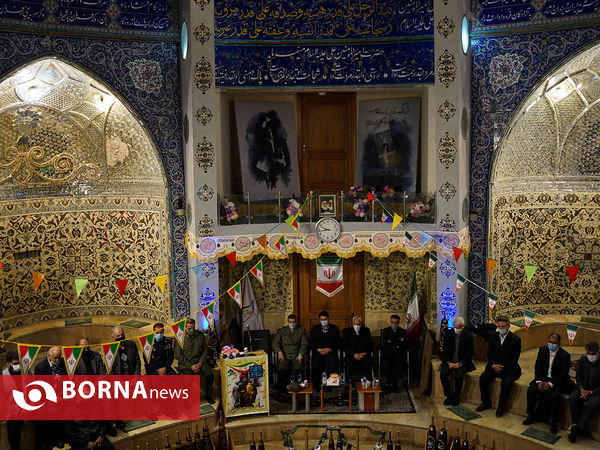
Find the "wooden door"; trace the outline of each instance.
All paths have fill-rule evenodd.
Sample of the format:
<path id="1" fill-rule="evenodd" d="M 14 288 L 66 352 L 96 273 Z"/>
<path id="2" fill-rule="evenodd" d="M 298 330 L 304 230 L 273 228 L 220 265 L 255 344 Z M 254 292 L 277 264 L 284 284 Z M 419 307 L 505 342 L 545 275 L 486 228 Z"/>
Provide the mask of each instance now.
<path id="1" fill-rule="evenodd" d="M 328 310 L 330 317 L 330 322 L 342 329 L 351 326 L 352 313 L 359 315 L 364 318 L 364 263 L 363 252 L 352 258 L 343 259 L 343 269 L 344 289 L 330 298 L 316 290 L 316 259 L 311 260 L 302 258 L 300 254 L 294 254 L 294 312 L 298 317 L 298 321 L 308 333 L 311 327 L 319 322 L 318 313 L 323 310 Z"/>
<path id="2" fill-rule="evenodd" d="M 298 149 L 301 185 L 301 189 L 305 192 L 312 191 L 346 191 L 354 184 L 356 141 L 356 97 L 354 93 L 327 93 L 323 95 L 311 94 L 298 94 L 299 115 L 298 140 Z"/>

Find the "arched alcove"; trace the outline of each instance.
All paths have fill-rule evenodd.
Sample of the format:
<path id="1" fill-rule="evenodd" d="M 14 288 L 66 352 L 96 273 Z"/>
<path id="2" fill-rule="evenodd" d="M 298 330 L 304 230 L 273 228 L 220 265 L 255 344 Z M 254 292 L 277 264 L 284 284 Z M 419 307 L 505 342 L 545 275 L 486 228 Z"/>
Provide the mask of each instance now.
<path id="1" fill-rule="evenodd" d="M 143 124 L 115 93 L 93 76 L 57 58 L 43 58 L 17 70 L 0 82 L 0 262 L 5 264 L 0 273 L 2 320 L 5 329 L 42 320 L 97 315 L 114 315 L 164 320 L 172 317 L 170 282 L 162 293 L 155 282 L 155 276 L 170 273 L 170 246 L 167 182 L 157 147 Z M 81 294 L 77 297 L 74 278 L 90 279 Z M 46 276 L 38 289 L 34 289 L 31 272 L 41 273 Z M 122 297 L 118 291 L 116 279 L 130 280 Z"/>
<path id="2" fill-rule="evenodd" d="M 514 115 L 497 148 L 490 178 L 489 258 L 501 260 L 489 278 L 490 291 L 499 296 L 501 300 L 494 309 L 495 313 L 507 313 L 511 316 L 523 316 L 523 307 L 539 314 L 599 314 L 600 308 L 600 46 L 595 46 L 573 56 L 559 66 L 533 90 Z M 527 282 L 524 265 L 539 266 L 531 281 Z M 580 267 L 576 280 L 572 284 L 566 270 L 568 266 Z"/>

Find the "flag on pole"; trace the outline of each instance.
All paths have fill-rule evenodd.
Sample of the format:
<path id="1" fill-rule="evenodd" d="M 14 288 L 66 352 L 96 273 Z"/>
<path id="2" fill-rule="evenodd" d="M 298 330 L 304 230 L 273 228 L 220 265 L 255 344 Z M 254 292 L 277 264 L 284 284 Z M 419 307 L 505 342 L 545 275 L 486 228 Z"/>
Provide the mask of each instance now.
<path id="1" fill-rule="evenodd" d="M 76 291 L 77 296 L 79 299 L 80 294 L 87 284 L 88 283 L 88 279 L 82 278 L 75 278 L 74 280 Z"/>
<path id="2" fill-rule="evenodd" d="M 232 265 L 234 267 L 235 267 L 236 261 L 236 251 L 234 251 L 232 252 L 227 254 L 226 257 Z"/>
<path id="3" fill-rule="evenodd" d="M 21 367 L 21 374 L 26 375 L 36 358 L 41 346 L 29 345 L 17 344 L 17 348 Z"/>
<path id="4" fill-rule="evenodd" d="M 567 333 L 568 337 L 569 343 L 571 346 L 573 342 L 577 333 L 579 326 L 567 323 L 566 324 Z"/>
<path id="5" fill-rule="evenodd" d="M 488 301 L 489 311 L 491 312 L 498 300 L 498 298 L 496 295 L 489 293 L 488 296 Z"/>
<path id="6" fill-rule="evenodd" d="M 116 283 L 117 285 L 121 296 L 123 296 L 127 285 L 129 280 L 116 280 Z"/>
<path id="7" fill-rule="evenodd" d="M 242 306 L 242 298 L 240 281 L 239 281 L 227 291 L 233 300 L 237 303 L 241 310 Z"/>
<path id="8" fill-rule="evenodd" d="M 490 276 L 495 267 L 498 262 L 497 260 L 491 259 L 486 259 L 486 263 L 488 274 L 488 276 Z"/>
<path id="9" fill-rule="evenodd" d="M 275 247 L 283 254 L 287 257 L 288 254 L 286 245 L 285 240 L 285 236 L 286 235 L 282 234 L 275 244 Z"/>
<path id="10" fill-rule="evenodd" d="M 32 272 L 32 274 L 34 285 L 34 291 L 38 291 L 37 290 L 45 277 L 45 274 L 34 272 Z"/>
<path id="11" fill-rule="evenodd" d="M 164 292 L 165 285 L 167 277 L 167 276 L 165 273 L 164 275 L 160 275 L 154 278 L 161 292 Z"/>
<path id="12" fill-rule="evenodd" d="M 67 347 L 62 347 L 63 357 L 65 362 L 65 366 L 69 376 L 72 376 L 82 354 L 83 347 L 79 346 L 71 346 Z"/>
<path id="13" fill-rule="evenodd" d="M 459 248 L 455 247 L 453 247 L 453 251 L 456 262 L 458 262 L 458 261 L 460 257 L 463 252 L 463 250 Z"/>
<path id="14" fill-rule="evenodd" d="M 214 300 L 200 309 L 212 331 L 214 329 L 215 322 L 214 318 L 214 314 L 215 302 Z"/>
<path id="15" fill-rule="evenodd" d="M 317 281 L 316 290 L 329 297 L 332 297 L 344 288 L 343 279 L 343 265 L 342 258 L 335 256 L 322 256 L 317 259 L 316 269 L 317 267 Z"/>
<path id="16" fill-rule="evenodd" d="M 267 239 L 266 235 L 263 235 L 258 238 L 257 237 L 257 242 L 264 248 L 268 247 L 267 246 Z"/>
<path id="17" fill-rule="evenodd" d="M 285 221 L 288 225 L 289 226 L 293 228 L 299 233 L 299 225 L 297 221 L 298 214 L 294 216 L 292 216 L 288 217 Z"/>
<path id="18" fill-rule="evenodd" d="M 459 274 L 457 274 L 456 287 L 456 292 L 460 292 L 459 291 L 466 281 L 466 279 L 462 276 Z"/>
<path id="19" fill-rule="evenodd" d="M 407 326 L 407 340 L 410 348 L 414 348 L 417 342 L 420 329 L 420 321 L 418 301 L 416 273 L 414 273 L 410 296 L 408 304 L 406 320 Z"/>
<path id="20" fill-rule="evenodd" d="M 392 230 L 393 230 L 401 223 L 402 219 L 402 217 L 395 213 L 393 215 Z"/>
<path id="21" fill-rule="evenodd" d="M 152 354 L 153 342 L 155 333 L 149 333 L 149 334 L 142 336 L 139 337 L 140 344 L 147 362 L 149 362 L 151 358 Z"/>
<path id="22" fill-rule="evenodd" d="M 429 257 L 428 270 L 431 270 L 434 266 L 438 260 L 438 258 L 434 255 L 431 253 L 429 253 Z"/>
<path id="23" fill-rule="evenodd" d="M 525 317 L 525 329 L 527 330 L 530 326 L 532 324 L 535 313 L 527 310 L 526 309 L 524 313 Z"/>
<path id="24" fill-rule="evenodd" d="M 174 332 L 178 342 L 182 349 L 183 349 L 184 342 L 185 336 L 185 330 L 186 318 L 183 318 L 171 326 Z"/>
<path id="25" fill-rule="evenodd" d="M 262 258 L 255 266 L 251 268 L 250 272 L 260 283 L 264 285 L 263 273 Z"/>
<path id="26" fill-rule="evenodd" d="M 367 203 L 370 204 L 370 202 L 376 199 L 376 197 L 373 193 L 369 192 L 367 194 Z"/>
<path id="27" fill-rule="evenodd" d="M 110 373 L 115 361 L 117 352 L 119 346 L 119 342 L 111 342 L 113 343 L 101 344 L 101 352 L 108 376 Z"/>
<path id="28" fill-rule="evenodd" d="M 261 313 L 249 277 L 244 277 L 241 283 L 241 290 L 243 299 L 241 315 L 242 317 L 242 330 L 260 330 L 264 329 Z"/>
<path id="29" fill-rule="evenodd" d="M 526 265 L 525 268 L 526 273 L 527 277 L 527 281 L 530 282 L 532 278 L 538 267 L 539 266 L 530 265 Z"/>
<path id="30" fill-rule="evenodd" d="M 580 267 L 576 266 L 572 266 L 570 267 L 566 267 L 566 270 L 568 274 L 569 278 L 572 284 L 574 282 L 577 276 Z"/>

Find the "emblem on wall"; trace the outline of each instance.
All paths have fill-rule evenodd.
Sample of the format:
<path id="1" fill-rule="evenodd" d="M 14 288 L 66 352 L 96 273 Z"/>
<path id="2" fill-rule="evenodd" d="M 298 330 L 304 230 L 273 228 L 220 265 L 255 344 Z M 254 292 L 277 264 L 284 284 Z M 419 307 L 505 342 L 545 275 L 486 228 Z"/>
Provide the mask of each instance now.
<path id="1" fill-rule="evenodd" d="M 437 69 L 440 82 L 444 84 L 447 87 L 454 81 L 457 67 L 456 68 L 455 57 L 446 50 L 442 54 L 438 59 L 439 64 Z"/>
<path id="2" fill-rule="evenodd" d="M 202 23 L 202 24 L 196 27 L 194 33 L 195 38 L 203 44 L 209 40 L 211 36 L 211 34 L 210 30 L 207 26 Z"/>
<path id="3" fill-rule="evenodd" d="M 447 121 L 452 117 L 454 116 L 456 112 L 456 108 L 455 107 L 452 103 L 447 100 L 445 100 L 440 106 L 438 110 L 439 115 L 444 119 Z"/>
<path id="4" fill-rule="evenodd" d="M 440 187 L 439 192 L 442 197 L 448 201 L 455 196 L 456 192 L 456 188 L 450 183 L 446 182 Z"/>
<path id="5" fill-rule="evenodd" d="M 200 220 L 198 228 L 198 235 L 200 236 L 207 237 L 214 236 L 215 232 L 215 222 L 209 217 L 205 213 L 205 216 Z"/>
<path id="6" fill-rule="evenodd" d="M 212 144 L 204 136 L 201 142 L 197 144 L 195 155 L 195 159 L 197 164 L 205 173 L 213 166 L 215 155 L 214 149 Z"/>
<path id="7" fill-rule="evenodd" d="M 214 196 L 214 192 L 213 188 L 206 184 L 205 184 L 198 190 L 197 194 L 199 198 L 206 202 L 210 200 Z"/>
<path id="8" fill-rule="evenodd" d="M 456 152 L 457 152 L 455 139 L 446 132 L 444 136 L 440 140 L 438 147 L 438 151 L 440 162 L 447 168 L 455 162 Z"/>
<path id="9" fill-rule="evenodd" d="M 211 87 L 213 78 L 212 69 L 211 64 L 207 61 L 205 57 L 202 57 L 200 61 L 196 63 L 194 74 L 194 80 L 195 78 L 197 88 L 200 89 L 203 94 Z"/>
<path id="10" fill-rule="evenodd" d="M 451 34 L 452 34 L 455 28 L 454 22 L 449 18 L 446 16 L 438 22 L 437 28 L 438 32 L 446 38 Z"/>
<path id="11" fill-rule="evenodd" d="M 210 109 L 204 105 L 199 109 L 197 110 L 196 114 L 196 118 L 202 125 L 206 126 L 206 124 L 210 122 L 213 116 L 213 114 Z"/>
<path id="12" fill-rule="evenodd" d="M 440 220 L 440 225 L 439 230 L 442 231 L 450 232 L 452 231 L 456 231 L 456 222 L 451 218 L 449 214 L 447 214 L 444 218 Z"/>
<path id="13" fill-rule="evenodd" d="M 197 5 L 201 7 L 201 8 L 203 11 L 205 7 L 209 5 L 210 1 L 211 0 L 194 0 L 194 1 Z"/>

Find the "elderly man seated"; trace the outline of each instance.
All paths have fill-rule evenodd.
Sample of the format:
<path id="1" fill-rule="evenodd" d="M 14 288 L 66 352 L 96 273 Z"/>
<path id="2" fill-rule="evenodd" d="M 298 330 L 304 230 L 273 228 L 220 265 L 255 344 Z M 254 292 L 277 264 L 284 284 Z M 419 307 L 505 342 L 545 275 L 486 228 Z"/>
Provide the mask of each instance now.
<path id="1" fill-rule="evenodd" d="M 345 353 L 345 376 L 348 383 L 351 378 L 353 367 L 360 367 L 361 375 L 370 379 L 372 372 L 372 358 L 373 342 L 370 329 L 362 326 L 362 318 L 359 316 L 354 316 L 352 322 L 353 326 L 343 330 L 343 346 Z"/>

